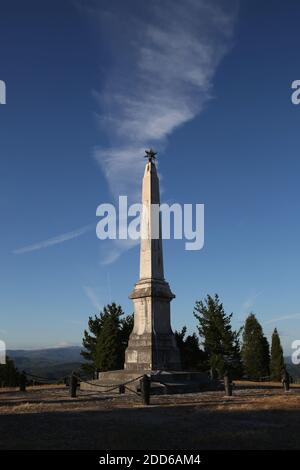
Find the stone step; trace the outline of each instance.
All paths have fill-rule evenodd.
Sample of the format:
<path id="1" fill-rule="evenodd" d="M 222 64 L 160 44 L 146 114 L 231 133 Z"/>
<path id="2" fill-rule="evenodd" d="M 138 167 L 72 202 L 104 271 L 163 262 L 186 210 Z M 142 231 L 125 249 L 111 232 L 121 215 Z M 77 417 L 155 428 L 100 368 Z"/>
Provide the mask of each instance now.
<path id="1" fill-rule="evenodd" d="M 216 390 L 220 387 L 218 382 L 212 382 L 209 378 L 207 374 L 199 372 L 195 372 L 145 371 L 141 371 L 140 375 L 143 375 L 143 372 L 151 375 L 151 394 L 158 394 L 190 393 L 211 390 Z M 127 386 L 134 391 L 139 391 L 140 387 L 140 378 L 136 371 L 120 370 L 100 373 L 99 378 L 100 379 L 88 381 L 89 383 L 82 382 L 80 386 L 81 390 L 108 392 L 112 388 L 121 384 L 125 384 L 129 381 Z M 118 393 L 118 388 L 117 388 L 110 393 Z M 126 389 L 126 393 L 130 393 L 130 391 Z"/>

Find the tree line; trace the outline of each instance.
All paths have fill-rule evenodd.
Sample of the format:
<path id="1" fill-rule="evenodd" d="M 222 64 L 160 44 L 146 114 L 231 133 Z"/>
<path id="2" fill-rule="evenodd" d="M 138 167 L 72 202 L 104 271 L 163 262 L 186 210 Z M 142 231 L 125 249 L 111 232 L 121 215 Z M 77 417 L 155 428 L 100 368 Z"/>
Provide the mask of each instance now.
<path id="1" fill-rule="evenodd" d="M 234 378 L 243 378 L 257 379 L 270 377 L 274 381 L 280 380 L 284 366 L 283 352 L 278 332 L 275 327 L 272 337 L 271 347 L 256 316 L 251 312 L 246 319 L 244 326 L 237 331 L 232 328 L 232 313 L 227 314 L 218 295 L 211 296 L 207 295 L 205 299 L 195 303 L 193 314 L 197 322 L 197 332 L 188 335 L 186 325 L 179 331 L 175 331 L 175 336 L 181 356 L 183 370 L 210 371 L 212 378 L 223 377 L 226 372 Z M 106 306 L 99 314 L 88 318 L 88 329 L 84 331 L 82 356 L 85 360 L 82 366 L 86 373 L 91 374 L 97 371 L 104 371 L 122 369 L 124 365 L 125 352 L 133 325 L 133 314 L 125 316 L 121 306 L 113 303 Z"/>

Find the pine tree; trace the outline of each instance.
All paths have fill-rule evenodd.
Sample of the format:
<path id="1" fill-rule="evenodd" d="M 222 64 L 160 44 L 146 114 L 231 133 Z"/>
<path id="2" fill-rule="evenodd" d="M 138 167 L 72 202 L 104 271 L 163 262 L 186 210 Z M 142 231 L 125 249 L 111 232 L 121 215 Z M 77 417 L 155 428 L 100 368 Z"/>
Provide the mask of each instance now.
<path id="1" fill-rule="evenodd" d="M 113 314 L 105 318 L 99 337 L 97 338 L 95 363 L 97 370 L 101 371 L 105 371 L 121 369 L 123 366 L 121 362 L 122 355 L 121 354 L 122 345 L 121 344 L 119 331 L 120 321 L 118 315 Z"/>
<path id="2" fill-rule="evenodd" d="M 269 368 L 270 360 L 269 345 L 267 339 L 263 333 L 263 329 L 253 313 L 252 313 L 246 318 L 243 334 L 242 357 L 245 372 L 248 377 L 255 378 L 263 377 L 269 375 Z"/>
<path id="3" fill-rule="evenodd" d="M 6 363 L 0 365 L 0 386 L 3 387 L 14 387 L 18 385 L 19 379 L 19 374 L 18 370 L 15 366 L 14 361 L 8 357 L 6 357 Z"/>
<path id="4" fill-rule="evenodd" d="M 271 379 L 273 380 L 280 381 L 281 379 L 281 375 L 284 364 L 283 350 L 281 344 L 280 338 L 277 329 L 275 328 L 273 333 L 272 335 L 271 352 L 270 371 Z"/>
<path id="5" fill-rule="evenodd" d="M 204 351 L 200 347 L 198 338 L 196 333 L 186 336 L 187 329 L 185 325 L 181 331 L 175 331 L 175 338 L 180 352 L 182 365 L 184 369 L 189 370 L 207 370 L 207 357 Z"/>
<path id="6" fill-rule="evenodd" d="M 117 369 L 123 368 L 125 351 L 133 324 L 133 315 L 128 315 L 123 320 L 120 316 L 124 315 L 122 308 L 113 303 L 105 306 L 98 316 L 89 317 L 88 324 L 88 330 L 84 330 L 83 343 L 83 349 L 81 354 L 87 362 L 82 364 L 82 368 L 86 373 L 90 374 L 102 369 L 103 364 L 108 364 L 108 361 L 100 359 L 105 355 L 110 343 L 112 350 L 112 359 L 110 367 Z M 105 325 L 106 334 L 109 334 L 113 337 L 109 339 L 102 333 Z M 115 357 L 115 351 L 117 351 L 118 357 Z M 118 342 L 118 347 L 113 343 Z M 109 319 L 113 320 L 105 324 Z M 106 371 L 108 366 L 105 365 Z"/>
<path id="7" fill-rule="evenodd" d="M 203 301 L 197 301 L 194 310 L 194 315 L 199 323 L 197 327 L 200 337 L 203 342 L 204 350 L 208 358 L 208 363 L 213 377 L 217 376 L 222 377 L 226 371 L 230 372 L 232 377 L 237 377 L 241 375 L 242 371 L 240 352 L 239 338 L 240 332 L 233 331 L 231 325 L 232 314 L 228 315 L 225 313 L 223 305 L 220 301 L 218 295 L 212 296 L 208 295 Z"/>
<path id="8" fill-rule="evenodd" d="M 125 352 L 127 348 L 130 335 L 133 329 L 134 323 L 134 314 L 130 314 L 120 320 L 120 331 L 121 353 L 121 361 L 120 359 L 122 366 L 123 367 L 125 360 Z"/>
<path id="9" fill-rule="evenodd" d="M 99 336 L 104 323 L 104 319 L 108 313 L 107 311 L 107 307 L 105 307 L 103 312 L 100 312 L 99 316 L 89 317 L 88 324 L 88 331 L 84 329 L 84 336 L 82 341 L 84 349 L 80 353 L 87 362 L 82 364 L 82 368 L 87 374 L 93 373 L 96 369 L 95 361 L 96 357 L 96 349 L 97 339 Z"/>

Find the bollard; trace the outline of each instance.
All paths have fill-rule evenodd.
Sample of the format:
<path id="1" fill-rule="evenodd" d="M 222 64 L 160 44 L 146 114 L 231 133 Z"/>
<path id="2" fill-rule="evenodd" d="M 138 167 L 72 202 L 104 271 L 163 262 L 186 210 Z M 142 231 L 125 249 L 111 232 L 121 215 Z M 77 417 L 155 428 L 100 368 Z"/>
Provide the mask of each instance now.
<path id="1" fill-rule="evenodd" d="M 232 396 L 232 384 L 230 378 L 228 374 L 225 374 L 224 377 L 224 381 L 225 395 L 228 396 Z"/>
<path id="2" fill-rule="evenodd" d="M 282 383 L 283 383 L 283 387 L 285 392 L 289 392 L 290 390 L 290 383 L 289 379 L 284 379 Z"/>
<path id="3" fill-rule="evenodd" d="M 142 379 L 140 381 L 140 386 L 143 403 L 146 405 L 149 405 L 150 403 L 150 394 L 151 382 L 150 378 L 146 375 L 144 375 Z"/>
<path id="4" fill-rule="evenodd" d="M 120 384 L 119 387 L 119 394 L 125 394 L 125 385 L 124 384 Z"/>
<path id="5" fill-rule="evenodd" d="M 285 380 L 283 384 L 284 388 L 284 391 L 287 392 L 290 390 L 289 383 L 286 381 Z"/>
<path id="6" fill-rule="evenodd" d="M 20 374 L 19 383 L 19 388 L 21 392 L 25 392 L 26 390 L 26 375 L 24 371 Z"/>
<path id="7" fill-rule="evenodd" d="M 282 377 L 282 381 L 283 387 L 285 392 L 289 392 L 290 388 L 290 376 L 286 369 L 285 365 L 282 369 L 281 373 Z"/>
<path id="8" fill-rule="evenodd" d="M 70 392 L 70 396 L 73 398 L 75 398 L 77 393 L 77 388 L 78 380 L 75 374 L 73 373 L 70 377 L 70 389 L 69 387 Z"/>
<path id="9" fill-rule="evenodd" d="M 64 378 L 64 383 L 66 387 L 69 387 L 70 385 L 70 380 L 69 376 L 65 377 Z"/>

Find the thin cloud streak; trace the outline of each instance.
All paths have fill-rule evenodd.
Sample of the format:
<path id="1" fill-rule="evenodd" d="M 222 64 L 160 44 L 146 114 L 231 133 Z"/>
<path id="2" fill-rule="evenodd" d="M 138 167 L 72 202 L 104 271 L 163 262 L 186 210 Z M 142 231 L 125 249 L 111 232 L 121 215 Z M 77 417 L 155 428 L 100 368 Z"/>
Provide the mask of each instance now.
<path id="1" fill-rule="evenodd" d="M 95 291 L 91 286 L 85 285 L 83 288 L 86 295 L 90 301 L 93 307 L 98 311 L 100 311 L 102 307 L 102 305 Z"/>
<path id="2" fill-rule="evenodd" d="M 259 292 L 255 292 L 251 295 L 243 302 L 241 310 L 241 313 L 246 316 L 247 315 L 251 312 L 251 310 L 253 307 L 257 298 L 264 292 L 260 291 Z"/>
<path id="3" fill-rule="evenodd" d="M 78 238 L 88 232 L 95 228 L 95 224 L 89 224 L 75 230 L 57 236 L 37 243 L 32 245 L 27 246 L 13 250 L 13 254 L 17 254 L 17 255 L 35 251 L 47 248 L 54 245 L 63 243 L 72 239 Z"/>
<path id="4" fill-rule="evenodd" d="M 300 313 L 297 314 L 287 315 L 279 317 L 274 318 L 263 323 L 265 324 L 265 325 L 278 322 L 283 321 L 294 319 L 300 318 Z"/>
<path id="5" fill-rule="evenodd" d="M 107 252 L 104 256 L 101 262 L 102 265 L 108 265 L 113 263 L 125 252 L 133 248 L 139 244 L 139 240 L 134 240 L 128 239 L 126 240 L 114 240 L 114 247 L 107 251 Z"/>

